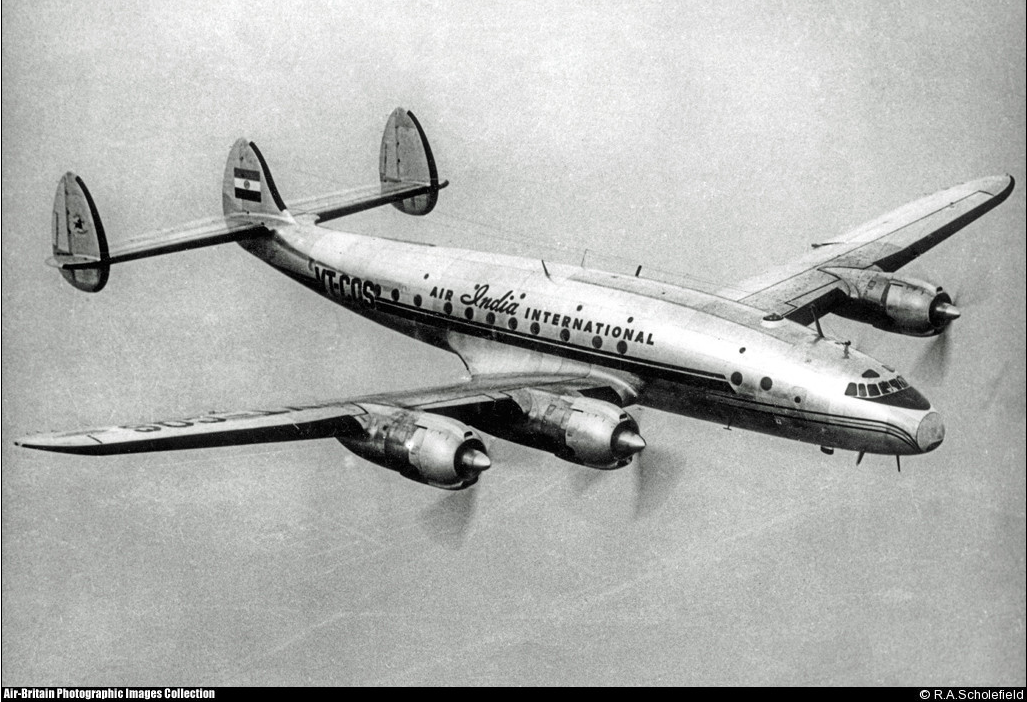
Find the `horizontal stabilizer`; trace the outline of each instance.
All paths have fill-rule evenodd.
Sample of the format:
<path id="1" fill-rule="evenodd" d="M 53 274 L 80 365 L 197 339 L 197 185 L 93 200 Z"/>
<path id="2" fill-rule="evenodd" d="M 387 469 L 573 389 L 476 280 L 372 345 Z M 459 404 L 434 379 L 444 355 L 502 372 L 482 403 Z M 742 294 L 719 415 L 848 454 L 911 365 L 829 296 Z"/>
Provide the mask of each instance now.
<path id="1" fill-rule="evenodd" d="M 426 136 L 415 116 L 400 106 L 392 112 L 387 122 L 381 143 L 379 163 L 379 184 L 305 199 L 291 204 L 288 210 L 296 217 L 305 216 L 318 223 L 387 204 L 391 204 L 406 214 L 423 215 L 430 213 L 437 202 L 439 191 L 448 185 L 447 181 L 440 182 L 434 158 Z"/>
<path id="2" fill-rule="evenodd" d="M 46 262 L 62 270 L 81 270 L 187 250 L 233 242 L 268 235 L 268 229 L 248 221 L 231 222 L 219 216 L 171 228 L 152 231 L 125 241 L 112 248 L 104 259 L 100 260 L 84 256 L 57 254 Z"/>
<path id="3" fill-rule="evenodd" d="M 69 271 L 76 270 L 106 268 L 109 264 L 108 260 L 86 256 L 60 253 L 56 253 L 54 256 L 46 260 L 46 264 L 59 269 Z M 99 290 L 89 290 L 95 292 Z"/>
<path id="4" fill-rule="evenodd" d="M 434 193 L 447 186 L 449 182 L 445 181 L 434 186 L 417 183 L 392 183 L 363 187 L 305 199 L 290 205 L 289 209 L 296 219 L 306 215 L 311 216 L 314 223 L 319 223 L 388 204 L 414 200 Z"/>
<path id="5" fill-rule="evenodd" d="M 70 171 L 61 178 L 56 191 L 53 215 L 53 255 L 46 263 L 59 269 L 63 277 L 76 288 L 88 292 L 99 292 L 108 282 L 110 265 L 148 257 L 269 235 L 268 229 L 244 214 L 233 217 L 213 217 L 170 228 L 148 232 L 112 246 L 108 244 L 100 216 L 93 200 L 82 179 Z"/>

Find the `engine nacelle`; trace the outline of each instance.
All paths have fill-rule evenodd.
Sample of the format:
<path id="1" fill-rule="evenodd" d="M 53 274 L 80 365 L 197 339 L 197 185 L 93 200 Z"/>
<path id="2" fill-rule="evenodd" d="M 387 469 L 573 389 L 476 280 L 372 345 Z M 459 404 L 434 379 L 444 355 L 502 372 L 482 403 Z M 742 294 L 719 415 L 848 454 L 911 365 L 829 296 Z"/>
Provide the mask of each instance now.
<path id="1" fill-rule="evenodd" d="M 838 277 L 847 284 L 851 302 L 832 311 L 841 316 L 869 323 L 883 330 L 911 336 L 931 336 L 941 333 L 954 320 L 960 316 L 959 310 L 953 305 L 951 297 L 938 286 L 912 278 L 901 278 L 881 271 L 831 268 L 824 270 Z"/>
<path id="2" fill-rule="evenodd" d="M 520 408 L 520 413 L 486 428 L 489 432 L 516 443 L 548 451 L 567 461 L 599 469 L 615 469 L 630 463 L 631 457 L 645 447 L 637 422 L 631 415 L 612 403 L 583 397 L 563 396 L 536 389 L 524 389 L 510 393 Z"/>
<path id="3" fill-rule="evenodd" d="M 356 418 L 362 425 L 364 430 L 361 434 L 337 439 L 347 448 L 362 458 L 391 469 L 412 480 L 443 489 L 457 490 L 471 486 L 477 481 L 480 473 L 492 466 L 484 444 L 478 432 L 455 419 L 388 406 L 362 404 L 369 414 Z"/>

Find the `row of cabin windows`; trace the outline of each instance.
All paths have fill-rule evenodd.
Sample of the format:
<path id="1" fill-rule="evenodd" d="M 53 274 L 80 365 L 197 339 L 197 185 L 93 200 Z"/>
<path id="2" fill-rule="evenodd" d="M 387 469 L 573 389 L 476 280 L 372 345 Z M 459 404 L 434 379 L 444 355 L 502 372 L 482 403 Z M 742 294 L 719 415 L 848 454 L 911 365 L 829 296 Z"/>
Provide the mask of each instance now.
<path id="1" fill-rule="evenodd" d="M 621 355 L 625 355 L 629 348 L 625 341 L 621 340 L 616 343 L 616 349 Z M 603 345 L 603 338 L 597 334 L 591 341 L 593 348 L 600 349 Z M 492 326 L 496 321 L 496 315 L 491 311 L 486 314 L 485 322 Z M 475 315 L 473 307 L 467 307 L 464 311 L 464 316 L 469 320 L 473 320 Z M 443 307 L 443 312 L 448 315 L 453 313 L 453 303 L 446 301 Z M 560 331 L 561 341 L 568 342 L 570 338 L 570 332 L 565 328 Z M 511 316 L 507 323 L 510 330 L 516 330 L 518 325 L 516 318 Z M 536 322 L 533 322 L 530 328 L 532 335 L 540 335 L 540 325 Z M 415 306 L 420 307 L 422 303 L 421 295 L 415 295 L 413 299 Z M 393 289 L 391 295 L 393 301 L 398 301 L 400 295 L 398 289 Z M 578 305 L 577 310 L 581 310 L 583 305 Z M 629 324 L 634 319 L 629 317 Z"/>
<path id="2" fill-rule="evenodd" d="M 900 376 L 891 380 L 878 383 L 849 383 L 844 394 L 848 396 L 864 398 L 869 397 L 877 397 L 909 388 L 909 383 Z"/>

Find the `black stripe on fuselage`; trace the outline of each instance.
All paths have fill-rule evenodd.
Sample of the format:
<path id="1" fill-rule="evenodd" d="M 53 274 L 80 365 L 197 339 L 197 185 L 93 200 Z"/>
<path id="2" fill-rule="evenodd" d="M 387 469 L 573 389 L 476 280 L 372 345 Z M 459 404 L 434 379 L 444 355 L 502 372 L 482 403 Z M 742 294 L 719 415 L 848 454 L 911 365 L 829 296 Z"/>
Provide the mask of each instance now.
<path id="1" fill-rule="evenodd" d="M 870 419 L 782 406 L 737 394 L 733 396 L 713 396 L 724 406 L 735 407 L 749 411 L 762 413 L 781 418 L 843 429 L 852 429 L 875 432 L 895 437 L 919 452 L 919 447 L 913 436 L 900 427 L 882 420 Z"/>
<path id="2" fill-rule="evenodd" d="M 663 379 L 693 388 L 715 391 L 706 396 L 710 402 L 778 417 L 841 429 L 864 430 L 891 436 L 919 451 L 914 439 L 904 430 L 887 422 L 793 408 L 758 401 L 742 395 L 720 374 L 604 351 L 579 347 L 567 342 L 537 336 L 495 325 L 460 318 L 453 315 L 412 306 L 379 297 L 374 303 L 385 314 L 438 328 L 451 329 L 476 337 L 492 339 L 502 343 L 633 373 L 647 377 Z M 356 300 L 340 299 L 328 294 L 317 280 L 280 267 L 283 273 L 330 300 L 358 313 L 369 308 Z"/>

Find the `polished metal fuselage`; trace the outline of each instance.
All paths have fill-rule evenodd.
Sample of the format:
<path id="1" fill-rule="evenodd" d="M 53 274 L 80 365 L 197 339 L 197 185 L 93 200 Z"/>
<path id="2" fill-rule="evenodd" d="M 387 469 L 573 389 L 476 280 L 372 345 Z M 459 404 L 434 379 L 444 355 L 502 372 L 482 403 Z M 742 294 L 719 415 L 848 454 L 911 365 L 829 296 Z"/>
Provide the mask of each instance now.
<path id="1" fill-rule="evenodd" d="M 894 371 L 868 356 L 791 321 L 766 322 L 764 311 L 706 293 L 644 279 L 477 251 L 430 246 L 345 233 L 300 223 L 277 226 L 271 238 L 242 242 L 248 251 L 324 297 L 391 329 L 458 354 L 472 375 L 515 372 L 605 375 L 634 390 L 636 403 L 670 412 L 832 448 L 895 455 L 917 454 L 936 448 L 944 433 L 939 417 L 923 401 L 916 407 L 904 407 L 846 395 L 849 384 L 867 376 L 885 380 L 897 377 Z"/>

